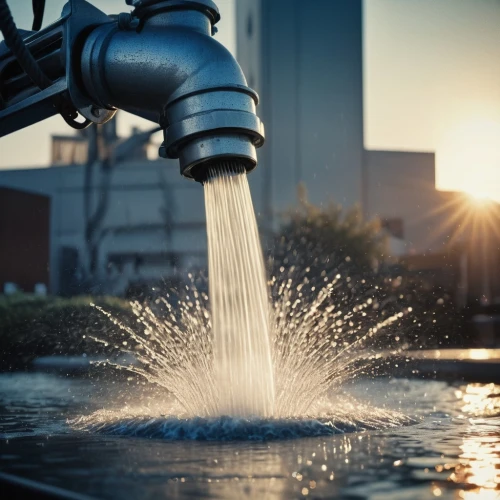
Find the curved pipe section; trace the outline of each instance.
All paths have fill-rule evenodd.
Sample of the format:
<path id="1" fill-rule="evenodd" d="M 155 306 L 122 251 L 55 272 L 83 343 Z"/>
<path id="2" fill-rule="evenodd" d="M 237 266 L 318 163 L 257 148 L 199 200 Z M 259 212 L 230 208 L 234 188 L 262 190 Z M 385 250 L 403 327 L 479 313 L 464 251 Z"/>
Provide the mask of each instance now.
<path id="1" fill-rule="evenodd" d="M 81 71 L 83 84 L 87 93 L 97 106 L 122 109 L 155 121 L 164 129 L 165 141 L 160 150 L 161 155 L 168 158 L 179 158 L 182 175 L 203 181 L 207 165 L 214 159 L 229 158 L 242 160 L 248 171 L 257 166 L 256 148 L 262 146 L 264 139 L 263 126 L 254 111 L 259 100 L 256 93 L 247 86 L 242 70 L 228 50 L 211 37 L 212 22 L 202 12 L 194 10 L 176 11 L 160 13 L 147 19 L 139 32 L 120 29 L 115 22 L 96 27 L 86 39 L 81 56 Z"/>

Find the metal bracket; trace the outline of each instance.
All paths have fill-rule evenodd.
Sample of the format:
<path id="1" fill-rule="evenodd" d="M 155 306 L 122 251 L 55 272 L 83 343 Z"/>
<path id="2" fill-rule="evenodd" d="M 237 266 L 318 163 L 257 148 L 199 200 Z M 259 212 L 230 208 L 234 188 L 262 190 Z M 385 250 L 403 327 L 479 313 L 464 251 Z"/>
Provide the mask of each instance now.
<path id="1" fill-rule="evenodd" d="M 85 0 L 69 0 L 63 10 L 63 15 L 67 14 L 67 20 L 64 26 L 65 30 L 64 38 L 65 44 L 66 75 L 68 89 L 72 103 L 83 116 L 94 123 L 101 124 L 105 123 L 111 119 L 115 114 L 117 110 L 113 108 L 108 109 L 97 106 L 82 93 L 78 84 L 78 74 L 80 70 L 80 58 L 75 56 L 75 51 L 78 50 L 82 42 L 82 37 L 87 34 L 93 28 L 99 25 L 115 22 L 111 18 Z"/>

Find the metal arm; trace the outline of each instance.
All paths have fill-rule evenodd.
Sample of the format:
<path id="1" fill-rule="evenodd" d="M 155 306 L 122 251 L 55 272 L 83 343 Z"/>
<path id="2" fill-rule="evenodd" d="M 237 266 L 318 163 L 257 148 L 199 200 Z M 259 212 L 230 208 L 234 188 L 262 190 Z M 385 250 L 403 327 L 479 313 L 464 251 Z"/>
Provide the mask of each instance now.
<path id="1" fill-rule="evenodd" d="M 25 42 L 43 70 L 54 83 L 43 91 L 35 87 L 6 48 L 0 46 L 0 137 L 57 114 L 56 99 L 67 101 L 84 117 L 94 123 L 106 123 L 119 108 L 157 122 L 164 131 L 165 139 L 159 154 L 166 158 L 179 158 L 182 175 L 203 181 L 208 165 L 219 159 L 233 159 L 242 162 L 248 171 L 257 166 L 256 150 L 264 141 L 263 127 L 255 112 L 258 97 L 247 85 L 241 69 L 230 53 L 211 36 L 220 17 L 216 5 L 210 0 L 127 0 L 136 8 L 132 13 L 110 18 L 84 0 L 70 0 L 65 6 L 60 20 L 43 30 L 28 36 Z"/>
<path id="2" fill-rule="evenodd" d="M 80 114 L 86 115 L 78 87 L 75 84 L 75 73 L 76 69 L 75 50 L 78 39 L 85 31 L 103 22 L 111 22 L 110 18 L 86 2 L 70 0 L 64 7 L 61 18 L 40 32 L 21 32 L 25 44 L 41 71 L 44 82 L 43 86 L 37 86 L 34 81 L 22 68 L 4 42 L 0 44 L 0 137 L 13 132 L 61 112 L 70 124 L 70 118 L 77 118 L 76 109 L 82 108 Z M 79 128 L 78 123 L 74 123 L 75 128 Z M 113 117 L 111 112 L 107 119 Z"/>

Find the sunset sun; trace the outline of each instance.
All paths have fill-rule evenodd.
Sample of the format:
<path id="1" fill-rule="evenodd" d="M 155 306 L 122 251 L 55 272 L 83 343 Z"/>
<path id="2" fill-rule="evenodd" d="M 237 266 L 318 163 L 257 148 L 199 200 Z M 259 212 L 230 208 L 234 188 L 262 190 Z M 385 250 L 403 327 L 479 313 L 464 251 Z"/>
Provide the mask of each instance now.
<path id="1" fill-rule="evenodd" d="M 451 190 L 463 191 L 477 201 L 490 199 L 500 201 L 500 122 L 492 120 L 478 119 L 465 122 L 453 128 L 446 134 L 437 151 L 437 160 L 445 175 L 442 176 L 441 183 L 446 189 Z"/>

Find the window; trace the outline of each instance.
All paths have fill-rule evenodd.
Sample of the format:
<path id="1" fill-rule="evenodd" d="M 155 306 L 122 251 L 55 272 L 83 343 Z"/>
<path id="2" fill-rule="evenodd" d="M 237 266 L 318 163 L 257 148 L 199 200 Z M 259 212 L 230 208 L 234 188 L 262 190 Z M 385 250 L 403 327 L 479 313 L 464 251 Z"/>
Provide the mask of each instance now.
<path id="1" fill-rule="evenodd" d="M 249 39 L 251 39 L 253 34 L 253 19 L 251 14 L 248 15 L 247 24 L 247 35 Z"/>

